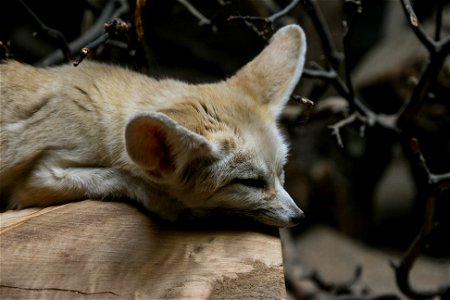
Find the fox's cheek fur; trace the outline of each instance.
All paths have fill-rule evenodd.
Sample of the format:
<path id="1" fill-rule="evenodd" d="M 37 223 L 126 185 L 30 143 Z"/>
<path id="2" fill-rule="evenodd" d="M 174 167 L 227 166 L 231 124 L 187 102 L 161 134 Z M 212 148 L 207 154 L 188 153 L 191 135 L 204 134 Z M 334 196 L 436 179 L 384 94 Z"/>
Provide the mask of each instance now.
<path id="1" fill-rule="evenodd" d="M 251 218 L 268 225 L 280 227 L 288 227 L 297 225 L 304 217 L 303 211 L 298 208 L 294 201 L 279 184 L 276 188 L 266 189 L 260 189 L 248 187 L 244 187 L 228 186 L 221 189 L 201 202 L 186 204 L 192 208 L 201 211 L 201 214 L 207 214 L 201 208 L 209 208 L 217 210 L 221 210 L 229 214 L 236 214 L 245 215 Z"/>

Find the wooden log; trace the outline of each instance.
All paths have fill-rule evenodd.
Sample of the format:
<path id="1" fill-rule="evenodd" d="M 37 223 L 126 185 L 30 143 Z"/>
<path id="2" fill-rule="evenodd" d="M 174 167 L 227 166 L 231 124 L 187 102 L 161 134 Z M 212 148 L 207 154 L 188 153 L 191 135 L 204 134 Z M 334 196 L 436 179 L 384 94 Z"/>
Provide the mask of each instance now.
<path id="1" fill-rule="evenodd" d="M 154 220 L 133 207 L 123 203 L 92 201 L 87 201 L 40 209 L 28 209 L 20 211 L 8 211 L 1 214 L 0 241 L 0 299 L 7 299 L 281 299 L 286 297 L 279 237 L 255 231 L 220 229 L 207 230 L 177 228 Z"/>

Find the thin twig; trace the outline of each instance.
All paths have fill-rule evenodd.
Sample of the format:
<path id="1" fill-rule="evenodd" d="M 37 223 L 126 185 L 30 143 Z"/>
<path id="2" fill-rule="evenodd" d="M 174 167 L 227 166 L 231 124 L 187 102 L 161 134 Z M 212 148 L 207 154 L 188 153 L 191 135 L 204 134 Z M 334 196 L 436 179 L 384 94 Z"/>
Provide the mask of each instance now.
<path id="1" fill-rule="evenodd" d="M 72 55 L 67 42 L 63 34 L 59 31 L 55 29 L 48 27 L 33 11 L 26 3 L 21 0 L 18 2 L 24 7 L 34 20 L 40 27 L 39 31 L 47 36 L 56 41 L 56 43 L 61 51 L 60 53 L 68 63 L 72 59 Z"/>
<path id="2" fill-rule="evenodd" d="M 413 9 L 411 2 L 408 0 L 401 0 L 402 4 L 402 6 L 408 18 L 409 23 L 414 32 L 421 42 L 428 50 L 428 51 L 433 52 L 435 49 L 433 42 L 427 35 L 421 26 L 420 27 L 419 21 Z"/>
<path id="3" fill-rule="evenodd" d="M 337 59 L 338 55 L 327 24 L 323 21 L 322 15 L 314 0 L 303 0 L 302 3 L 312 19 L 321 39 L 325 54 L 330 63 L 329 69 L 325 70 L 315 63 L 315 69 L 305 69 L 303 75 L 310 78 L 319 78 L 327 80 L 333 85 L 337 92 L 347 100 L 353 113 L 343 120 L 333 125 L 329 126 L 332 131 L 332 134 L 336 136 L 338 144 L 343 147 L 342 138 L 340 132 L 341 129 L 357 120 L 363 123 L 360 128 L 360 134 L 364 133 L 366 126 L 372 127 L 378 125 L 395 131 L 399 131 L 396 125 L 396 116 L 392 115 L 378 114 L 374 112 L 361 101 L 354 93 L 350 74 L 351 70 L 348 59 L 345 60 L 345 69 L 346 79 L 344 83 L 337 71 L 341 58 Z M 350 57 L 351 39 L 355 26 L 356 22 L 355 18 L 361 13 L 362 10 L 360 1 L 348 1 L 346 5 L 349 12 L 349 17 L 345 26 L 344 41 L 344 47 L 345 57 Z"/>
<path id="4" fill-rule="evenodd" d="M 10 47 L 9 43 L 3 43 L 0 39 L 0 59 L 7 58 L 8 58 L 12 57 L 11 50 L 10 52 Z"/>
<path id="5" fill-rule="evenodd" d="M 397 284 L 401 291 L 407 296 L 413 299 L 429 299 L 439 297 L 439 296 L 449 292 L 450 286 L 445 286 L 435 289 L 437 290 L 419 291 L 415 290 L 411 285 L 409 281 L 409 275 L 413 267 L 415 262 L 419 256 L 428 236 L 431 232 L 434 226 L 433 221 L 436 197 L 434 194 L 428 197 L 426 204 L 424 215 L 424 220 L 421 229 L 419 233 L 399 263 L 391 262 L 391 266 L 394 268 L 396 277 Z"/>
<path id="6" fill-rule="evenodd" d="M 292 9 L 300 3 L 300 0 L 293 0 L 290 4 L 280 11 L 268 17 L 252 16 L 230 16 L 227 21 L 243 21 L 245 25 L 253 30 L 253 31 L 264 39 L 267 40 L 272 36 L 274 32 L 274 28 L 273 23 L 280 18 L 287 15 Z"/>
<path id="7" fill-rule="evenodd" d="M 434 227 L 434 220 L 436 209 L 437 192 L 439 191 L 440 186 L 450 182 L 450 173 L 438 175 L 432 173 L 428 167 L 425 159 L 420 149 L 418 140 L 412 137 L 411 142 L 411 147 L 417 163 L 428 178 L 428 182 L 431 192 L 425 203 L 424 218 L 420 231 L 400 262 L 397 264 L 390 262 L 395 271 L 397 283 L 401 291 L 407 296 L 414 299 L 428 299 L 438 297 L 446 294 L 450 294 L 450 285 L 440 287 L 434 290 L 422 291 L 418 291 L 413 288 L 409 281 L 409 275 L 427 240 Z"/>
<path id="8" fill-rule="evenodd" d="M 341 129 L 353 123 L 358 120 L 362 122 L 362 124 L 360 128 L 360 134 L 363 134 L 365 129 L 366 118 L 360 114 L 361 113 L 355 111 L 355 112 L 351 114 L 347 117 L 343 119 L 332 125 L 328 126 L 332 131 L 332 135 L 335 135 L 339 146 L 343 149 L 344 145 L 341 134 Z"/>
<path id="9" fill-rule="evenodd" d="M 263 20 L 268 23 L 273 23 L 280 18 L 285 16 L 294 8 L 299 4 L 301 0 L 292 0 L 286 7 L 268 17 L 252 16 L 230 16 L 228 20 L 246 20 L 248 21 Z"/>
<path id="10" fill-rule="evenodd" d="M 144 35 L 144 28 L 142 16 L 142 11 L 146 4 L 146 0 L 136 0 L 136 5 L 134 13 L 134 24 L 136 36 L 137 40 L 140 41 L 143 39 Z"/>
<path id="11" fill-rule="evenodd" d="M 355 96 L 354 89 L 351 77 L 352 70 L 350 62 L 351 52 L 352 48 L 351 42 L 354 31 L 360 15 L 362 12 L 362 6 L 360 0 L 346 0 L 344 5 L 344 9 L 347 15 L 345 20 L 343 21 L 344 29 L 343 39 L 345 70 L 345 79 L 348 91 L 348 97 L 347 97 L 350 106 L 350 110 L 354 110 L 358 108 L 355 107 Z"/>
<path id="12" fill-rule="evenodd" d="M 304 69 L 303 74 L 301 74 L 305 77 L 310 78 L 324 79 L 329 81 L 334 87 L 339 94 L 343 97 L 348 100 L 349 96 L 349 92 L 348 88 L 345 83 L 340 77 L 336 69 L 332 67 L 327 70 L 323 69 L 318 63 L 312 62 L 311 64 L 315 69 Z"/>
<path id="13" fill-rule="evenodd" d="M 83 47 L 90 42 L 95 39 L 99 36 L 104 33 L 104 23 L 115 18 L 117 18 L 129 10 L 128 4 L 126 0 L 109 0 L 103 9 L 100 15 L 97 20 L 89 30 L 88 30 L 82 35 L 68 44 L 71 53 L 76 53 L 80 52 Z M 63 59 L 62 55 L 59 51 L 55 51 L 40 61 L 35 65 L 40 66 L 48 66 L 60 63 Z"/>
<path id="14" fill-rule="evenodd" d="M 363 123 L 360 127 L 360 136 L 363 137 L 365 133 L 366 126 L 371 127 L 378 125 L 382 127 L 396 132 L 400 132 L 396 125 L 396 121 L 397 119 L 395 115 L 377 114 L 373 112 L 368 111 L 366 115 L 361 114 L 359 111 L 355 111 L 347 117 L 336 123 L 332 125 L 328 126 L 332 131 L 332 135 L 335 135 L 338 143 L 341 148 L 345 147 L 344 146 L 340 133 L 341 129 L 351 124 L 357 120 Z"/>
<path id="15" fill-rule="evenodd" d="M 324 20 L 319 8 L 314 0 L 302 0 L 302 4 L 305 8 L 313 22 L 321 40 L 325 55 L 330 63 L 329 69 L 325 70 L 316 63 L 315 70 L 305 69 L 303 75 L 310 78 L 319 78 L 327 80 L 333 85 L 337 92 L 349 102 L 351 110 L 357 112 L 353 115 L 350 115 L 347 119 L 334 125 L 330 126 L 332 132 L 337 138 L 339 145 L 343 146 L 341 137 L 339 131 L 345 125 L 347 125 L 358 119 L 366 125 L 371 127 L 378 125 L 398 132 L 395 120 L 396 115 L 390 115 L 378 114 L 374 112 L 357 97 L 355 96 L 350 76 L 351 72 L 347 58 L 345 68 L 346 79 L 344 83 L 338 73 L 339 64 L 342 60 L 342 55 L 337 51 L 331 36 L 328 26 Z M 350 0 L 347 4 L 351 9 L 347 23 L 351 23 L 346 28 L 344 38 L 344 50 L 346 53 L 346 57 L 349 57 L 350 43 L 356 20 L 350 20 L 350 18 L 355 18 L 360 14 L 362 10 L 360 2 L 355 0 Z M 364 125 L 359 132 L 364 132 Z"/>
<path id="16" fill-rule="evenodd" d="M 199 21 L 198 25 L 201 26 L 207 25 L 211 26 L 213 32 L 217 32 L 217 27 L 214 25 L 213 24 L 211 20 L 206 17 L 196 8 L 187 0 L 177 0 L 177 2 L 178 2 L 184 6 L 193 16 L 199 20 Z"/>
<path id="17" fill-rule="evenodd" d="M 337 70 L 340 63 L 343 57 L 341 53 L 337 49 L 333 42 L 332 36 L 328 26 L 322 13 L 315 0 L 301 0 L 301 3 L 305 10 L 308 14 L 312 21 L 321 41 L 323 50 L 326 57 L 331 65 L 333 69 Z"/>
<path id="18" fill-rule="evenodd" d="M 322 290 L 330 292 L 334 294 L 350 293 L 352 286 L 360 280 L 362 273 L 362 266 L 356 266 L 355 270 L 352 278 L 345 282 L 339 283 L 333 283 L 325 282 L 320 276 L 317 272 L 314 272 L 307 277 L 310 279 Z"/>
<path id="19" fill-rule="evenodd" d="M 220 6 L 227 6 L 231 4 L 231 1 L 221 0 L 217 0 L 217 2 L 218 2 Z"/>
<path id="20" fill-rule="evenodd" d="M 330 64 L 330 70 L 317 70 L 305 69 L 304 73 L 305 77 L 325 79 L 330 81 L 338 93 L 348 100 L 351 109 L 358 112 L 358 119 L 365 122 L 370 127 L 379 125 L 385 128 L 399 132 L 405 127 L 405 122 L 415 115 L 419 106 L 426 97 L 431 85 L 436 79 L 446 57 L 450 51 L 450 36 L 438 41 L 433 41 L 427 37 L 425 33 L 419 24 L 409 0 L 402 0 L 403 4 L 411 25 L 414 31 L 420 40 L 430 50 L 430 62 L 422 74 L 421 79 L 416 87 L 410 100 L 395 114 L 387 115 L 373 112 L 368 106 L 354 95 L 350 75 L 350 67 L 347 60 L 345 68 L 346 80 L 344 83 L 337 72 L 339 62 L 336 58 L 335 49 L 327 24 L 320 18 L 321 13 L 314 0 L 302 0 L 302 3 L 310 16 L 321 39 L 325 54 Z M 350 40 L 354 25 L 350 25 L 344 36 L 344 48 L 345 56 L 349 58 Z M 342 124 L 351 124 L 353 116 L 350 116 L 349 119 L 342 123 L 338 123 L 331 127 L 338 140 L 340 146 L 342 141 L 339 137 L 338 130 L 342 129 Z M 358 0 L 348 0 L 347 5 L 355 5 L 351 14 L 353 18 L 359 14 L 361 8 Z M 353 24 L 355 20 L 350 20 Z"/>
<path id="21" fill-rule="evenodd" d="M 450 285 L 427 291 L 416 291 L 410 284 L 409 279 L 409 275 L 414 264 L 421 252 L 426 240 L 433 228 L 433 221 L 435 213 L 435 203 L 437 198 L 436 194 L 440 186 L 450 182 L 450 173 L 444 174 L 435 174 L 431 172 L 421 151 L 417 139 L 413 138 L 411 141 L 411 148 L 419 165 L 428 178 L 428 182 L 431 192 L 430 196 L 427 198 L 423 223 L 420 231 L 403 258 L 399 264 L 392 264 L 395 270 L 397 283 L 401 291 L 407 296 L 416 299 L 427 299 L 445 295 L 450 296 Z M 435 34 L 435 40 L 433 40 L 427 35 L 420 25 L 411 4 L 409 0 L 402 0 L 402 4 L 410 25 L 417 37 L 427 49 L 429 53 L 429 61 L 425 68 L 417 85 L 416 86 L 410 99 L 405 106 L 400 109 L 397 122 L 399 127 L 403 128 L 408 125 L 408 121 L 416 115 L 418 109 L 427 96 L 432 85 L 436 80 L 445 60 L 446 56 L 450 53 L 450 35 L 444 39 L 440 39 L 442 11 L 442 5 L 438 4 Z"/>
<path id="22" fill-rule="evenodd" d="M 195 17 L 199 20 L 199 25 L 207 25 L 211 24 L 211 20 L 210 20 L 206 17 L 192 5 L 189 1 L 185 0 L 176 0 L 181 4 Z"/>
<path id="23" fill-rule="evenodd" d="M 410 25 L 417 37 L 427 49 L 429 53 L 429 61 L 424 70 L 417 85 L 416 86 L 410 99 L 397 113 L 398 117 L 397 126 L 400 128 L 404 128 L 412 117 L 416 114 L 419 107 L 427 97 L 431 86 L 436 80 L 444 64 L 446 58 L 450 52 L 450 35 L 438 41 L 434 41 L 429 38 L 419 24 L 411 4 L 409 0 L 402 0 L 403 7 Z M 436 36 L 439 36 L 440 28 L 436 28 Z M 443 11 L 438 9 L 438 13 L 442 15 Z M 441 26 L 441 22 L 437 22 L 437 25 Z M 442 16 L 438 16 L 440 19 Z"/>
<path id="24" fill-rule="evenodd" d="M 435 32 L 434 39 L 435 41 L 439 41 L 441 38 L 442 20 L 443 11 L 444 5 L 444 0 L 439 0 L 437 1 L 436 16 Z"/>
<path id="25" fill-rule="evenodd" d="M 266 41 L 270 39 L 270 38 L 274 33 L 274 29 L 273 24 L 272 22 L 267 19 L 269 18 L 254 16 L 230 16 L 227 21 L 242 21 L 247 27 L 251 29 L 259 36 Z"/>
<path id="26" fill-rule="evenodd" d="M 426 160 L 420 149 L 418 140 L 416 138 L 412 138 L 411 141 L 411 148 L 416 158 L 418 164 L 422 169 L 426 175 L 428 179 L 428 184 L 432 186 L 437 186 L 441 184 L 446 182 L 450 183 L 450 173 L 436 174 L 430 171 L 430 170 L 426 162 Z"/>
<path id="27" fill-rule="evenodd" d="M 431 54 L 442 51 L 443 52 L 448 52 L 450 48 L 450 35 L 443 39 L 439 39 L 433 40 L 428 36 L 424 30 L 420 25 L 416 15 L 412 7 L 410 0 L 402 0 L 402 6 L 409 21 L 410 26 L 418 38 Z M 439 36 L 441 30 L 442 22 L 439 20 L 442 18 L 443 10 L 439 8 L 442 4 L 438 4 L 438 8 L 437 12 L 438 13 L 436 25 L 440 28 L 436 28 L 435 32 L 439 33 L 434 36 Z"/>
<path id="28" fill-rule="evenodd" d="M 293 1 L 283 9 L 267 18 L 269 21 L 273 23 L 274 22 L 278 19 L 288 14 L 293 8 L 299 4 L 300 0 L 293 0 Z"/>
<path id="29" fill-rule="evenodd" d="M 292 94 L 291 97 L 293 100 L 308 106 L 309 107 L 310 107 L 314 106 L 314 102 L 312 100 L 308 99 L 296 94 Z"/>
<path id="30" fill-rule="evenodd" d="M 302 76 L 308 78 L 313 78 L 330 80 L 334 79 L 338 76 L 335 70 L 329 70 L 311 69 L 305 68 L 303 71 Z"/>
<path id="31" fill-rule="evenodd" d="M 129 42 L 129 31 L 130 25 L 118 18 L 104 24 L 105 32 L 82 48 L 80 56 L 73 64 L 74 66 L 78 66 L 87 56 L 91 51 L 97 49 L 101 45 L 106 44 L 104 43 L 112 37 L 118 37 L 116 36 L 125 37 Z"/>

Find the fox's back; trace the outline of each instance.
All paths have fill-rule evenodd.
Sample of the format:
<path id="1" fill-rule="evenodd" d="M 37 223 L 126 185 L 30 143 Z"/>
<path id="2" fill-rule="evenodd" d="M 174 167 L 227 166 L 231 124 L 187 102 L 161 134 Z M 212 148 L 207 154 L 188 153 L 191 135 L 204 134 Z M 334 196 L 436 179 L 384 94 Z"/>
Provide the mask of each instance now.
<path id="1" fill-rule="evenodd" d="M 85 88 L 85 84 L 71 74 L 66 74 L 63 70 L 36 68 L 15 62 L 9 62 L 1 65 L 1 73 L 1 143 L 2 171 L 8 168 L 9 164 L 30 159 L 29 155 L 36 155 L 41 152 L 49 149 L 73 147 L 77 142 L 76 137 L 87 139 L 92 135 L 90 125 L 98 118 L 94 101 L 90 91 Z"/>
<path id="2" fill-rule="evenodd" d="M 13 61 L 0 64 L 1 76 L 1 108 L 0 131 L 1 150 L 0 189 L 2 194 L 7 193 L 12 186 L 18 184 L 32 172 L 40 162 L 49 157 L 66 165 L 96 166 L 109 163 L 111 159 L 108 149 L 106 137 L 116 132 L 118 127 L 123 126 L 119 117 L 115 115 L 122 111 L 120 96 L 121 89 L 114 77 L 117 73 L 113 67 L 88 62 L 82 67 L 76 68 L 70 65 L 53 68 L 36 68 Z M 109 118 L 113 121 L 107 124 Z"/>
<path id="3" fill-rule="evenodd" d="M 50 157 L 58 165 L 69 167 L 87 167 L 110 166 L 115 164 L 123 164 L 128 159 L 125 152 L 124 137 L 126 122 L 135 115 L 147 111 L 154 111 L 173 106 L 177 99 L 182 99 L 188 85 L 174 80 L 158 81 L 147 76 L 120 67 L 87 61 L 76 67 L 69 65 L 47 68 L 37 68 L 13 61 L 0 64 L 1 76 L 1 110 L 0 131 L 1 149 L 0 188 L 2 195 L 12 185 L 20 184 L 20 179 L 25 178 L 43 161 Z"/>

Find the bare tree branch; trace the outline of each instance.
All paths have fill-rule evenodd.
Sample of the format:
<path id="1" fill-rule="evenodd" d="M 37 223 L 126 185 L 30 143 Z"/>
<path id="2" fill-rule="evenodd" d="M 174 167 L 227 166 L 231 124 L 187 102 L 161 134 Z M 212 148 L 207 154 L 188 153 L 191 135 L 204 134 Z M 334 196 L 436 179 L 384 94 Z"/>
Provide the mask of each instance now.
<path id="1" fill-rule="evenodd" d="M 0 59 L 12 57 L 11 50 L 10 52 L 10 47 L 9 43 L 6 43 L 6 44 L 1 41 L 0 42 Z"/>
<path id="2" fill-rule="evenodd" d="M 274 31 L 273 23 L 266 18 L 262 17 L 254 16 L 230 16 L 227 21 L 243 21 L 244 24 L 251 29 L 258 35 L 265 40 L 269 40 L 272 35 L 273 35 Z"/>
<path id="3" fill-rule="evenodd" d="M 109 0 L 102 11 L 99 17 L 92 27 L 82 35 L 73 41 L 68 44 L 71 53 L 78 53 L 87 44 L 95 39 L 99 36 L 104 33 L 104 23 L 120 16 L 129 10 L 128 4 L 126 0 Z M 47 66 L 57 64 L 62 62 L 63 58 L 62 54 L 58 51 L 56 51 L 39 61 L 36 65 L 39 66 Z"/>
<path id="4" fill-rule="evenodd" d="M 444 5 L 444 0 L 438 0 L 437 2 L 436 15 L 436 19 L 435 32 L 434 39 L 435 41 L 439 41 L 441 38 L 442 20 L 443 11 Z"/>
<path id="5" fill-rule="evenodd" d="M 206 17 L 198 10 L 187 0 L 177 0 L 177 2 L 178 2 L 184 6 L 193 16 L 199 20 L 198 26 L 202 26 L 206 25 L 211 26 L 213 32 L 217 32 L 217 27 L 214 25 L 213 24 L 211 20 Z"/>
<path id="6" fill-rule="evenodd" d="M 57 52 L 68 62 L 72 60 L 72 54 L 70 50 L 67 42 L 63 34 L 59 31 L 55 29 L 48 27 L 31 9 L 26 3 L 21 0 L 19 2 L 27 11 L 39 26 L 40 27 L 39 31 L 41 36 L 46 36 L 56 41 L 56 43 L 61 52 Z"/>
<path id="7" fill-rule="evenodd" d="M 434 290 L 422 291 L 418 291 L 413 288 L 409 281 L 409 275 L 427 240 L 434 227 L 434 219 L 436 208 L 437 193 L 440 187 L 450 183 L 450 173 L 444 174 L 434 174 L 429 170 L 424 157 L 420 150 L 419 143 L 416 138 L 411 138 L 411 148 L 416 158 L 417 163 L 428 177 L 428 183 L 432 191 L 425 204 L 424 217 L 420 231 L 400 262 L 397 264 L 390 262 L 395 271 L 397 283 L 401 291 L 407 296 L 414 299 L 429 299 L 445 295 L 450 296 L 450 285 L 440 287 Z"/>
<path id="8" fill-rule="evenodd" d="M 305 77 L 322 79 L 330 81 L 338 93 L 344 97 L 349 103 L 351 111 L 355 111 L 359 114 L 350 115 L 348 119 L 331 126 L 330 127 L 338 139 L 338 143 L 342 146 L 339 131 L 344 125 L 351 124 L 356 119 L 365 122 L 370 127 L 378 125 L 390 130 L 400 132 L 410 118 L 415 115 L 419 106 L 426 98 L 428 92 L 431 85 L 436 79 L 450 50 L 450 35 L 441 41 L 433 41 L 427 37 L 424 31 L 419 25 L 416 17 L 409 0 L 401 0 L 409 17 L 410 23 L 414 31 L 420 40 L 430 50 L 430 62 L 425 69 L 415 89 L 411 98 L 397 113 L 390 115 L 374 112 L 363 102 L 354 95 L 352 84 L 350 76 L 351 72 L 347 59 L 345 66 L 345 82 L 341 79 L 337 70 L 339 65 L 334 44 L 331 38 L 327 24 L 322 20 L 320 10 L 314 0 L 302 0 L 302 4 L 310 16 L 321 39 L 325 54 L 330 64 L 330 70 L 314 69 L 305 69 L 304 75 Z M 350 18 L 345 25 L 346 29 L 344 35 L 344 49 L 345 57 L 350 57 L 350 41 L 355 22 L 354 18 L 358 16 L 362 9 L 359 1 L 353 0 L 347 0 L 346 5 Z M 440 29 L 436 27 L 436 36 L 440 35 Z M 442 14 L 442 9 L 440 9 L 438 14 Z M 441 26 L 441 22 L 437 22 L 437 25 Z"/>
<path id="9" fill-rule="evenodd" d="M 322 79 L 329 81 L 340 95 L 349 101 L 350 93 L 348 88 L 346 84 L 340 77 L 336 68 L 331 67 L 327 70 L 323 69 L 323 67 L 313 61 L 310 65 L 315 69 L 305 68 L 302 75 L 307 78 L 311 78 Z"/>
<path id="10" fill-rule="evenodd" d="M 293 100 L 303 104 L 307 105 L 311 107 L 314 106 L 314 102 L 309 99 L 308 99 L 296 94 L 292 94 L 291 97 Z"/>
<path id="11" fill-rule="evenodd" d="M 396 122 L 398 115 L 388 115 L 375 113 L 363 102 L 355 96 L 351 79 L 351 69 L 348 60 L 346 60 L 345 67 L 345 81 L 342 80 L 337 70 L 343 58 L 342 54 L 338 51 L 332 39 L 329 28 L 315 0 L 301 0 L 299 1 L 293 1 L 283 10 L 271 16 L 266 18 L 255 16 L 231 16 L 228 20 L 239 20 L 243 21 L 259 35 L 267 39 L 273 34 L 273 22 L 278 18 L 286 14 L 299 3 L 303 6 L 305 10 L 309 15 L 320 38 L 325 55 L 330 65 L 328 69 L 326 70 L 318 64 L 314 64 L 314 69 L 306 68 L 303 73 L 304 77 L 323 79 L 329 81 L 334 87 L 339 94 L 346 98 L 350 106 L 351 110 L 357 112 L 357 114 L 351 115 L 345 120 L 334 125 L 330 126 L 337 138 L 340 145 L 343 146 L 341 137 L 339 130 L 345 125 L 352 123 L 357 119 L 370 127 L 377 125 L 399 132 Z M 348 18 L 345 23 L 344 46 L 344 51 L 346 57 L 350 57 L 351 41 L 352 34 L 354 30 L 358 15 L 362 12 L 361 2 L 357 0 L 347 0 L 345 5 L 348 13 Z"/>
<path id="12" fill-rule="evenodd" d="M 143 39 L 144 35 L 144 27 L 142 17 L 142 11 L 146 4 L 146 0 L 136 0 L 136 5 L 134 13 L 134 22 L 137 40 L 140 41 Z"/>
<path id="13" fill-rule="evenodd" d="M 391 262 L 391 264 L 395 271 L 397 284 L 401 291 L 407 296 L 413 299 L 429 299 L 438 297 L 442 295 L 450 293 L 450 286 L 445 286 L 435 289 L 437 290 L 419 291 L 415 290 L 411 285 L 409 281 L 409 275 L 413 267 L 415 262 L 419 256 L 423 247 L 425 244 L 426 240 L 433 228 L 433 219 L 435 207 L 436 196 L 433 194 L 428 197 L 426 204 L 423 223 L 419 233 L 404 256 L 398 264 Z"/>
<path id="14" fill-rule="evenodd" d="M 272 25 L 275 21 L 282 17 L 287 15 L 292 9 L 300 3 L 300 0 L 292 0 L 290 4 L 289 4 L 283 9 L 279 11 L 268 17 L 252 16 L 230 16 L 229 19 L 230 21 L 235 20 L 251 21 L 252 22 L 259 20 L 261 20 Z"/>
<path id="15" fill-rule="evenodd" d="M 421 42 L 430 52 L 434 51 L 435 46 L 434 48 L 433 42 L 427 35 L 421 26 L 420 27 L 419 21 L 413 9 L 412 5 L 409 0 L 401 0 L 403 8 L 408 18 L 409 23 L 414 32 Z"/>
<path id="16" fill-rule="evenodd" d="M 230 5 L 231 3 L 230 1 L 222 0 L 218 0 L 216 1 L 220 4 L 218 5 L 225 6 Z"/>
<path id="17" fill-rule="evenodd" d="M 402 0 L 403 7 L 409 21 L 410 26 L 420 41 L 427 49 L 429 53 L 429 61 L 424 70 L 417 85 L 414 90 L 410 100 L 401 108 L 397 114 L 398 116 L 397 126 L 400 128 L 404 128 L 408 122 L 416 113 L 419 107 L 427 97 L 431 86 L 435 82 L 448 54 L 450 53 L 450 34 L 443 39 L 434 41 L 429 38 L 421 27 L 413 10 L 409 0 Z M 439 39 L 441 29 L 437 27 L 435 31 L 435 36 Z M 442 9 L 438 9 L 438 14 L 437 18 L 441 20 L 443 11 Z M 437 20 L 436 25 L 440 27 L 443 24 Z"/>
<path id="18" fill-rule="evenodd" d="M 316 0 L 301 0 L 301 3 L 305 10 L 308 14 L 312 21 L 321 41 L 323 50 L 326 57 L 331 65 L 333 69 L 337 70 L 340 62 L 343 58 L 342 54 L 339 52 L 333 42 L 331 34 L 329 28 L 321 11 L 317 4 Z"/>
<path id="19" fill-rule="evenodd" d="M 79 58 L 72 64 L 77 67 L 87 56 L 91 51 L 97 49 L 101 45 L 103 45 L 106 41 L 112 37 L 125 36 L 129 42 L 129 31 L 130 25 L 118 18 L 104 24 L 105 32 L 93 41 L 91 42 L 81 49 L 81 53 Z"/>
<path id="20" fill-rule="evenodd" d="M 243 21 L 245 25 L 253 30 L 257 34 L 266 40 L 267 40 L 273 35 L 274 31 L 273 23 L 280 18 L 287 15 L 292 9 L 300 3 L 300 0 L 293 0 L 290 4 L 280 11 L 268 17 L 252 16 L 230 16 L 227 21 Z"/>
<path id="21" fill-rule="evenodd" d="M 314 64 L 316 69 L 305 69 L 303 76 L 311 78 L 318 78 L 328 80 L 333 85 L 337 92 L 347 100 L 353 113 L 340 122 L 330 126 L 332 132 L 336 137 L 339 145 L 343 148 L 343 144 L 340 132 L 342 128 L 358 120 L 364 123 L 360 128 L 360 134 L 364 133 L 365 125 L 371 127 L 378 125 L 390 130 L 399 131 L 396 124 L 396 115 L 390 115 L 375 113 L 354 94 L 351 78 L 351 70 L 348 59 L 345 62 L 345 83 L 340 77 L 338 71 L 339 65 L 342 60 L 342 55 L 337 51 L 333 41 L 327 24 L 323 19 L 320 9 L 314 0 L 302 0 L 302 4 L 305 8 L 312 20 L 318 33 L 323 45 L 325 55 L 329 61 L 330 65 L 328 70 L 323 70 L 318 64 Z M 357 18 L 362 11 L 362 7 L 360 1 L 352 0 L 347 0 L 345 5 L 349 16 L 344 24 L 344 51 L 345 57 L 350 57 L 351 42 L 351 38 L 356 24 Z"/>
<path id="22" fill-rule="evenodd" d="M 341 134 L 341 129 L 358 120 L 362 122 L 362 124 L 360 128 L 360 135 L 362 136 L 364 135 L 366 118 L 359 113 L 358 112 L 354 112 L 354 113 L 334 124 L 329 126 L 329 127 L 332 131 L 332 135 L 335 135 L 339 146 L 344 149 L 344 145 Z"/>
<path id="23" fill-rule="evenodd" d="M 410 0 L 401 0 L 403 8 L 408 19 L 410 26 L 417 37 L 430 53 L 432 57 L 434 53 L 439 52 L 443 52 L 448 54 L 450 50 L 450 35 L 444 38 L 445 39 L 440 39 L 440 36 L 442 24 L 443 5 L 443 1 L 438 1 L 437 14 L 435 33 L 435 38 L 434 40 L 428 36 L 424 30 L 420 25 L 417 16 L 416 16 L 411 3 Z"/>
<path id="24" fill-rule="evenodd" d="M 312 20 L 321 40 L 322 46 L 329 65 L 326 69 L 316 64 L 311 68 L 305 69 L 303 75 L 310 78 L 318 78 L 330 82 L 339 94 L 346 98 L 351 108 L 349 116 L 330 127 L 332 134 L 336 136 L 339 146 L 344 147 L 340 129 L 357 121 L 361 123 L 359 134 L 363 135 L 366 127 L 380 126 L 389 130 L 401 133 L 405 126 L 405 122 L 415 115 L 419 106 L 426 98 L 432 84 L 436 81 L 437 77 L 450 50 L 450 36 L 440 40 L 442 21 L 442 3 L 438 5 L 435 35 L 435 40 L 428 37 L 420 25 L 409 0 L 401 0 L 413 31 L 421 42 L 428 49 L 430 56 L 430 61 L 427 65 L 411 97 L 397 113 L 388 115 L 374 112 L 354 94 L 351 78 L 351 67 L 347 59 L 345 63 L 345 81 L 341 79 L 338 70 L 343 57 L 336 49 L 331 36 L 330 31 L 319 9 L 315 0 L 301 0 L 300 2 L 303 6 Z M 435 197 L 433 193 L 427 200 L 427 207 L 421 231 L 401 262 L 395 266 L 397 281 L 400 288 L 407 296 L 419 299 L 423 299 L 445 294 L 450 295 L 450 287 L 446 286 L 434 291 L 418 292 L 411 287 L 408 279 L 410 270 L 420 253 L 425 240 L 431 231 L 433 223 Z M 356 0 L 347 0 L 345 4 L 348 17 L 345 24 L 343 41 L 345 58 L 350 58 L 351 39 L 356 20 L 362 9 L 360 1 Z M 428 176 L 429 184 L 435 186 L 447 183 L 450 179 L 450 174 L 434 174 L 430 172 L 417 146 L 412 148 L 418 156 Z M 248 16 L 246 17 L 232 17 L 231 19 L 243 20 L 259 34 L 263 36 L 265 32 L 261 31 L 255 24 L 261 21 L 273 30 L 273 19 Z M 330 287 L 316 278 L 317 282 L 324 288 Z"/>
<path id="25" fill-rule="evenodd" d="M 357 266 L 354 271 L 353 277 L 347 281 L 339 283 L 333 283 L 325 282 L 320 276 L 317 272 L 314 272 L 308 276 L 315 284 L 323 290 L 331 292 L 334 294 L 350 293 L 351 291 L 351 287 L 360 280 L 362 273 L 362 268 L 361 266 Z"/>
<path id="26" fill-rule="evenodd" d="M 299 4 L 300 0 L 293 0 L 293 1 L 283 9 L 280 11 L 268 17 L 268 21 L 272 22 L 272 23 L 276 21 L 278 19 L 288 14 L 293 8 Z"/>
<path id="27" fill-rule="evenodd" d="M 412 138 L 411 141 L 411 148 L 413 152 L 416 157 L 417 163 L 422 169 L 426 175 L 428 179 L 428 184 L 433 186 L 437 186 L 441 184 L 446 182 L 450 183 L 450 173 L 438 174 L 433 173 L 430 171 L 425 158 L 422 153 L 420 149 L 418 140 L 416 138 Z"/>
<path id="28" fill-rule="evenodd" d="M 345 70 L 345 77 L 346 85 L 348 90 L 348 94 L 347 98 L 349 101 L 351 111 L 357 109 L 355 106 L 355 94 L 353 85 L 351 77 L 352 70 L 350 63 L 351 51 L 352 47 L 351 42 L 354 30 L 358 21 L 359 16 L 362 12 L 362 8 L 360 0 L 346 0 L 344 4 L 344 9 L 347 15 L 345 20 L 343 21 L 344 31 L 343 38 Z"/>

